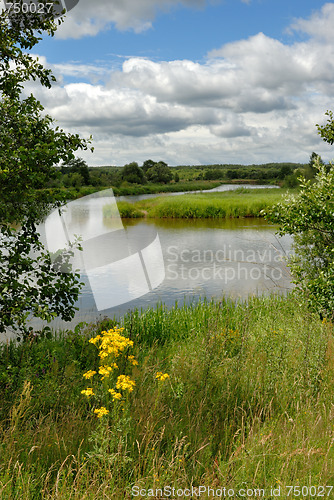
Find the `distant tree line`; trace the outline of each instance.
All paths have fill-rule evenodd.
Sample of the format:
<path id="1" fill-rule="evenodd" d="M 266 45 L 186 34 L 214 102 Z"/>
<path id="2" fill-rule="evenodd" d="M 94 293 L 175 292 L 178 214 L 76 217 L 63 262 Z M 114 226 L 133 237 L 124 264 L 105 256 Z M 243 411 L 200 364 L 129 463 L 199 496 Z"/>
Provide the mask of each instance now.
<path id="1" fill-rule="evenodd" d="M 129 184 L 133 184 L 144 185 L 148 183 L 157 184 L 167 184 L 171 182 L 179 182 L 179 174 L 171 168 L 163 161 L 154 162 L 153 160 L 148 160 L 144 161 L 143 165 L 139 166 L 137 162 L 132 162 L 121 167 L 112 166 L 102 167 L 89 167 L 84 160 L 80 158 L 76 158 L 62 165 L 58 169 L 58 176 L 54 179 L 50 179 L 48 187 L 63 187 L 68 188 L 73 187 L 78 189 L 84 186 L 102 187 L 113 186 L 119 186 Z"/>
<path id="2" fill-rule="evenodd" d="M 266 183 L 272 182 L 291 187 L 298 186 L 300 175 L 311 180 L 315 174 L 314 163 L 319 156 L 313 152 L 310 157 L 309 163 L 302 164 L 292 163 L 270 163 L 258 165 L 236 165 L 226 164 L 183 166 L 171 167 L 164 161 L 154 161 L 148 158 L 140 167 L 137 162 L 128 163 L 122 167 L 117 166 L 89 167 L 82 158 L 76 158 L 58 167 L 58 174 L 56 178 L 50 179 L 48 187 L 67 188 L 74 188 L 79 189 L 89 185 L 95 188 L 114 187 L 124 187 L 134 185 L 143 186 L 153 184 L 160 184 L 164 185 L 181 182 L 200 181 L 220 181 L 225 182 L 248 181 Z"/>

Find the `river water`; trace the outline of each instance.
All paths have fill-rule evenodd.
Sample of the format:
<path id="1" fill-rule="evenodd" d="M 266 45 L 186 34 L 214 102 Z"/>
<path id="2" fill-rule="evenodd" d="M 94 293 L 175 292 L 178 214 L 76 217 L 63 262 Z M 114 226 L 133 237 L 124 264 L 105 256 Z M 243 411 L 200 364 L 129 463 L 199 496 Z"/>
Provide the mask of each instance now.
<path id="1" fill-rule="evenodd" d="M 85 284 L 77 304 L 79 310 L 71 324 L 56 320 L 51 326 L 56 328 L 72 326 L 80 321 L 93 321 L 104 316 L 119 317 L 132 308 L 144 308 L 162 302 L 169 306 L 206 297 L 218 299 L 224 295 L 243 299 L 252 294 L 266 294 L 273 291 L 284 293 L 291 288 L 290 275 L 284 261 L 290 250 L 292 241 L 290 237 L 279 238 L 275 233 L 275 229 L 262 219 L 248 218 L 222 220 L 214 219 L 190 220 L 160 219 L 120 220 L 116 202 L 111 191 L 86 197 L 68 204 L 66 213 L 60 218 L 56 212 L 47 220 L 41 231 L 51 252 L 63 247 L 67 239 L 72 240 L 75 234 L 83 237 L 83 252 L 78 253 L 75 267 L 81 269 L 82 280 Z M 103 207 L 106 203 L 114 207 L 114 218 L 103 219 Z M 125 197 L 130 201 L 149 196 L 145 195 L 138 197 Z M 232 187 L 224 185 L 214 191 L 225 190 Z M 34 325 L 40 327 L 40 322 Z"/>

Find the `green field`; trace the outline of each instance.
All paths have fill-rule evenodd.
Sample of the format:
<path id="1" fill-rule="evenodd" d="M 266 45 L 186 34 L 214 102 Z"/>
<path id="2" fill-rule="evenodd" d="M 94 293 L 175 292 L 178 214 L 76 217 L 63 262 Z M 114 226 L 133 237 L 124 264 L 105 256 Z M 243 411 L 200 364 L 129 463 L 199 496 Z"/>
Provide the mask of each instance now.
<path id="1" fill-rule="evenodd" d="M 118 202 L 119 211 L 122 218 L 141 217 L 164 218 L 183 218 L 187 219 L 200 218 L 218 218 L 241 217 L 259 217 L 261 210 L 265 210 L 280 201 L 285 194 L 293 192 L 293 190 L 281 189 L 253 189 L 241 188 L 234 191 L 230 191 L 217 193 L 201 193 L 173 196 L 163 196 L 140 201 L 135 203 L 123 202 Z M 112 213 L 107 205 L 104 209 L 104 216 L 107 217 Z"/>
<path id="2" fill-rule="evenodd" d="M 237 304 L 231 301 L 207 302 L 168 309 L 162 306 L 140 312 L 132 311 L 121 322 L 125 329 L 123 334 L 135 343 L 131 351 L 139 366 L 119 365 L 121 370 L 128 370 L 136 385 L 121 402 L 108 400 L 104 387 L 112 381 L 94 382 L 97 396 L 89 399 L 80 392 L 92 383 L 83 379 L 83 372 L 99 369 L 98 349 L 87 340 L 102 330 L 112 328 L 113 322 L 82 328 L 54 338 L 34 338 L 22 345 L 2 345 L 0 351 L 0 425 L 1 439 L 0 470 L 0 498 L 32 500 L 45 499 L 131 499 L 131 488 L 188 488 L 206 485 L 212 488 L 224 486 L 237 491 L 241 488 L 281 488 L 281 498 L 288 498 L 287 486 L 324 487 L 334 484 L 333 410 L 334 368 L 333 325 L 308 312 L 304 305 L 291 298 L 271 296 L 267 298 L 251 298 L 246 302 Z M 100 419 L 92 411 L 103 404 L 111 411 Z M 168 373 L 168 379 L 158 382 L 156 372 Z"/>

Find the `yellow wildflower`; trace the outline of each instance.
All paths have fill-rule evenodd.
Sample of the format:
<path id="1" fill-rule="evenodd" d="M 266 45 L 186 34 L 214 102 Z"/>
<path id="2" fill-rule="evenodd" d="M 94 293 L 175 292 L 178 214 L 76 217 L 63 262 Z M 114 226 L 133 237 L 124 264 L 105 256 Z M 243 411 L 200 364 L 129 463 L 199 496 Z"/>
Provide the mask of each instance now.
<path id="1" fill-rule="evenodd" d="M 89 397 L 93 395 L 94 395 L 93 389 L 92 388 L 88 388 L 86 389 L 81 391 L 81 395 L 82 394 L 86 396 Z"/>
<path id="2" fill-rule="evenodd" d="M 119 356 L 120 352 L 124 351 L 128 347 L 133 347 L 133 341 L 123 336 L 119 333 L 125 329 L 123 328 L 119 329 L 115 328 L 105 332 L 100 332 L 103 336 L 99 348 L 100 352 L 99 355 L 102 359 L 112 354 L 115 358 Z"/>
<path id="3" fill-rule="evenodd" d="M 91 370 L 87 371 L 87 372 L 83 374 L 83 377 L 86 379 L 90 379 L 98 372 Z"/>
<path id="4" fill-rule="evenodd" d="M 128 359 L 133 366 L 137 366 L 138 365 L 138 361 L 136 360 L 135 359 L 133 355 L 129 355 L 128 358 Z"/>
<path id="5" fill-rule="evenodd" d="M 117 392 L 113 389 L 108 389 L 108 392 L 112 395 L 113 401 L 118 400 L 122 398 L 122 394 Z"/>
<path id="6" fill-rule="evenodd" d="M 102 336 L 98 335 L 95 337 L 90 339 L 89 342 L 90 343 L 94 344 L 95 346 L 97 343 L 101 338 L 101 337 Z"/>
<path id="7" fill-rule="evenodd" d="M 101 352 L 100 351 L 99 355 L 101 359 L 108 357 L 108 352 L 103 352 L 105 351 Z"/>
<path id="8" fill-rule="evenodd" d="M 155 378 L 159 381 L 163 381 L 169 378 L 169 375 L 167 373 L 163 374 L 162 372 L 157 372 L 156 376 Z"/>
<path id="9" fill-rule="evenodd" d="M 100 366 L 99 370 L 99 374 L 102 375 L 102 381 L 105 377 L 109 377 L 110 373 L 115 369 L 118 369 L 118 366 L 114 363 L 113 363 L 109 366 Z"/>
<path id="10" fill-rule="evenodd" d="M 98 415 L 97 416 L 98 418 L 102 418 L 103 416 L 108 414 L 109 412 L 110 411 L 105 408 L 106 407 L 102 407 L 97 409 L 96 410 L 95 408 L 94 413 Z"/>
<path id="11" fill-rule="evenodd" d="M 123 375 L 121 375 L 117 378 L 116 387 L 118 389 L 129 390 L 127 391 L 132 392 L 135 385 L 135 381 L 131 380 L 129 376 Z"/>

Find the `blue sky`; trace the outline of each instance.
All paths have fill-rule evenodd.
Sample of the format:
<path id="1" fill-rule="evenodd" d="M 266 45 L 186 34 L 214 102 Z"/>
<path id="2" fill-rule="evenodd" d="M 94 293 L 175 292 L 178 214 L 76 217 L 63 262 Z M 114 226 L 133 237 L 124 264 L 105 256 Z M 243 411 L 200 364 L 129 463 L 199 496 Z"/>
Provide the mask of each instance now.
<path id="1" fill-rule="evenodd" d="M 215 0 L 210 2 L 203 0 L 94 0 L 80 0 L 77 6 L 68 13 L 63 24 L 53 39 L 46 38 L 33 50 L 55 73 L 59 83 L 49 92 L 34 83 L 27 85 L 27 91 L 34 91 L 50 113 L 64 129 L 82 133 L 83 137 L 93 134 L 95 153 L 80 153 L 90 165 L 122 165 L 131 161 L 141 163 L 146 159 L 163 160 L 172 165 L 185 164 L 234 163 L 250 164 L 277 161 L 307 162 L 312 151 L 318 152 L 326 160 L 332 159 L 332 149 L 318 138 L 315 124 L 325 121 L 324 111 L 332 108 L 334 89 L 334 3 L 317 0 Z"/>

